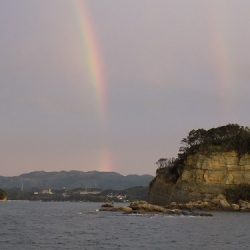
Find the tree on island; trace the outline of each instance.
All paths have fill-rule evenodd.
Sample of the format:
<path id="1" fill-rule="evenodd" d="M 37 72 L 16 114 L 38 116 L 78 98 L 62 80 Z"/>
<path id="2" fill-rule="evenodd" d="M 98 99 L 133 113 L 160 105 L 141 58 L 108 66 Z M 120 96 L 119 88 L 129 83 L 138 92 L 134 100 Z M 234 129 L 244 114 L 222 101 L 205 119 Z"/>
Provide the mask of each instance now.
<path id="1" fill-rule="evenodd" d="M 158 168 L 158 169 L 165 168 L 170 168 L 174 167 L 175 158 L 160 158 L 156 163 L 156 164 Z"/>
<path id="2" fill-rule="evenodd" d="M 169 159 L 163 158 L 160 159 L 156 162 L 157 168 L 156 174 L 166 174 L 167 177 L 172 176 L 172 181 L 177 181 L 182 172 L 187 156 L 192 154 L 199 153 L 203 153 L 205 154 L 215 152 L 224 152 L 235 151 L 238 153 L 239 157 L 244 154 L 250 153 L 250 129 L 247 127 L 241 126 L 237 124 L 228 124 L 228 125 L 210 129 L 208 130 L 203 129 L 191 130 L 186 138 L 183 138 L 181 142 L 182 146 L 180 147 L 179 152 L 177 158 L 173 158 Z"/>
<path id="3" fill-rule="evenodd" d="M 208 130 L 201 129 L 195 130 L 190 131 L 187 137 L 182 140 L 183 145 L 180 149 L 180 154 L 190 154 L 198 152 L 211 152 L 216 151 L 214 152 L 222 151 L 226 152 L 231 151 L 235 151 L 240 154 L 250 153 L 250 130 L 248 127 L 240 126 L 237 124 L 228 124 L 228 125 L 210 129 Z"/>

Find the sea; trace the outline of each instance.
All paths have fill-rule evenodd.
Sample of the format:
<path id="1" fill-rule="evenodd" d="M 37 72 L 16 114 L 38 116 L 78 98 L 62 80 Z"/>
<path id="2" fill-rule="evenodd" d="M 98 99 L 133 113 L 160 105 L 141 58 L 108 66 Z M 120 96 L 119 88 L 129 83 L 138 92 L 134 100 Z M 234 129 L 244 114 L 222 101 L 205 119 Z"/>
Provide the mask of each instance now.
<path id="1" fill-rule="evenodd" d="M 40 202 L 18 201 L 9 201 L 5 203 L 0 203 L 0 250 L 13 250 L 46 249 L 53 250 L 70 249 L 74 250 L 79 249 L 109 249 L 141 249 L 145 250 L 150 249 L 188 249 L 192 250 L 209 249 L 224 250 L 235 249 L 250 249 L 250 213 L 215 212 L 212 217 L 175 216 L 159 215 L 126 215 L 119 213 L 98 211 L 101 205 L 100 203 L 80 202 Z"/>

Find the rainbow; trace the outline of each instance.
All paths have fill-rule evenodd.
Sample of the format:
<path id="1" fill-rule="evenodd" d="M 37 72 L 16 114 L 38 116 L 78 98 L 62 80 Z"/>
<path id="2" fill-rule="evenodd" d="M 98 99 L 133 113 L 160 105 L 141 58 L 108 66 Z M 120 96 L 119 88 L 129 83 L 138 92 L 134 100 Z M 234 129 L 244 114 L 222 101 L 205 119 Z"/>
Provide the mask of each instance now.
<path id="1" fill-rule="evenodd" d="M 74 5 L 75 13 L 79 27 L 83 48 L 83 57 L 86 69 L 85 68 L 84 72 L 88 72 L 89 81 L 92 85 L 95 93 L 96 99 L 96 108 L 100 118 L 100 124 L 105 131 L 107 124 L 108 108 L 107 99 L 108 101 L 107 92 L 107 86 L 104 71 L 104 64 L 102 59 L 101 52 L 96 35 L 95 34 L 94 22 L 92 21 L 90 13 L 84 0 L 73 0 Z M 111 151 L 105 142 L 100 149 L 99 156 L 98 171 L 112 171 L 113 159 Z"/>
<path id="2" fill-rule="evenodd" d="M 211 37 L 211 49 L 212 63 L 214 66 L 214 70 L 216 79 L 215 80 L 217 84 L 217 90 L 219 97 L 221 101 L 221 106 L 223 113 L 227 110 L 230 99 L 233 94 L 234 88 L 234 77 L 233 73 L 232 60 L 228 43 L 226 38 L 225 38 L 227 31 L 224 26 L 222 22 L 227 20 L 226 12 L 226 8 L 218 4 L 209 3 L 209 8 L 207 8 L 208 12 L 208 18 Z"/>
<path id="3" fill-rule="evenodd" d="M 83 45 L 83 56 L 85 64 L 86 65 L 89 79 L 94 89 L 95 94 L 96 96 L 97 110 L 103 123 L 106 121 L 107 115 L 107 86 L 104 71 L 104 65 L 101 54 L 97 38 L 95 34 L 94 22 L 92 20 L 87 7 L 85 0 L 74 0 L 74 8 L 76 12 L 77 21 L 79 24 L 81 37 Z"/>

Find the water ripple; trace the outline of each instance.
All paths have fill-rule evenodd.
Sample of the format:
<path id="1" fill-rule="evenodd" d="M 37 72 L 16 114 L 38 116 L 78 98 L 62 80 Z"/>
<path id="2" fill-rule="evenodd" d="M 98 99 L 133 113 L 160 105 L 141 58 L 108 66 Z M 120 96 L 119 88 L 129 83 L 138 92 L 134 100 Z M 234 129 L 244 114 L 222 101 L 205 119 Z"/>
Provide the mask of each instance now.
<path id="1" fill-rule="evenodd" d="M 166 216 L 159 215 L 155 216 L 151 215 L 125 215 L 117 213 L 107 213 L 95 211 L 101 206 L 97 203 L 89 203 L 51 202 L 47 203 L 39 202 L 10 202 L 2 206 L 0 204 L 0 250 L 12 250 L 49 249 L 53 250 L 80 249 L 109 249 L 144 249 L 211 249 L 249 249 L 250 241 L 249 228 L 250 214 L 244 213 L 215 213 L 215 217 Z"/>

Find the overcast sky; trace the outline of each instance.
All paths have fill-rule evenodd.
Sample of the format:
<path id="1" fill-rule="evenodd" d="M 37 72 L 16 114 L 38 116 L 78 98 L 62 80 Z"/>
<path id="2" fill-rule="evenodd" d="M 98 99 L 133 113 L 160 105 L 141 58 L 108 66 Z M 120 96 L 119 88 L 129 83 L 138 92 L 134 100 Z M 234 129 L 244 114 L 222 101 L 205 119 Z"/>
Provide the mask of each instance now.
<path id="1" fill-rule="evenodd" d="M 250 0 L 93 0 L 85 1 L 95 34 L 100 56 L 103 63 L 106 82 L 107 108 L 105 123 L 98 113 L 97 98 L 86 64 L 87 51 L 83 44 L 84 35 L 83 26 L 79 18 L 79 1 L 69 0 L 0 0 L 0 175 L 15 175 L 26 172 L 41 170 L 51 171 L 58 170 L 112 170 L 123 174 L 144 173 L 154 174 L 156 166 L 154 164 L 159 157 L 171 157 L 177 154 L 181 139 L 193 128 L 208 128 L 229 123 L 238 123 L 242 125 L 250 125 L 249 109 L 250 105 L 250 54 L 249 50 L 250 38 Z"/>

